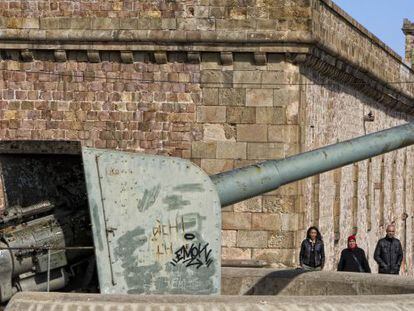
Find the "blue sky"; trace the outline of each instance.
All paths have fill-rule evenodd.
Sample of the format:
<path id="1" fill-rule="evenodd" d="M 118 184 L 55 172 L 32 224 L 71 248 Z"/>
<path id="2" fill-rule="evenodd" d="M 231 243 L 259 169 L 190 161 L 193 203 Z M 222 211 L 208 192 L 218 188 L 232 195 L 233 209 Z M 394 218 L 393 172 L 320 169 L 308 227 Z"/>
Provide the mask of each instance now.
<path id="1" fill-rule="evenodd" d="M 404 17 L 407 18 L 414 22 L 414 0 L 332 0 L 350 15 L 389 46 L 395 51 L 402 56 L 404 56 L 405 42 L 404 35 L 401 30 Z"/>

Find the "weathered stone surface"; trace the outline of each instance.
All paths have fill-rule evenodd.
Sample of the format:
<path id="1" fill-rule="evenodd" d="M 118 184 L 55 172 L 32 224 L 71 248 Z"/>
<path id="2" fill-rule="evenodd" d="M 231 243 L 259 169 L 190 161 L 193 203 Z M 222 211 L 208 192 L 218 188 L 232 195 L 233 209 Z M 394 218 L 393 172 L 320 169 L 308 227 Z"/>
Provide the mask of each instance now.
<path id="1" fill-rule="evenodd" d="M 217 158 L 220 159 L 246 159 L 247 155 L 247 144 L 242 142 L 217 142 Z"/>
<path id="2" fill-rule="evenodd" d="M 293 143 L 297 143 L 299 140 L 299 127 L 295 125 L 272 125 L 268 127 L 268 141 L 270 142 Z"/>
<path id="3" fill-rule="evenodd" d="M 193 142 L 192 147 L 192 152 L 191 156 L 194 158 L 215 158 L 216 152 L 216 143 L 214 142 L 208 142 L 196 141 L 198 142 Z"/>
<path id="4" fill-rule="evenodd" d="M 202 93 L 203 101 L 203 105 L 218 105 L 219 101 L 219 89 L 217 88 L 203 88 Z"/>
<path id="5" fill-rule="evenodd" d="M 235 230 L 222 230 L 222 235 L 221 233 L 222 241 L 222 246 L 225 247 L 234 247 L 236 246 L 237 236 L 237 231 Z"/>
<path id="6" fill-rule="evenodd" d="M 275 159 L 282 158 L 285 156 L 284 145 L 279 143 L 248 143 L 247 150 L 247 158 L 250 159 L 254 160 L 267 159 Z"/>
<path id="7" fill-rule="evenodd" d="M 227 229 L 233 230 L 250 229 L 251 227 L 251 214 L 249 213 L 241 213 L 227 212 L 223 212 L 222 215 L 222 228 L 225 230 L 229 230 Z"/>
<path id="8" fill-rule="evenodd" d="M 284 108 L 274 107 L 257 107 L 256 110 L 256 123 L 263 124 L 286 124 L 287 120 L 286 117 L 286 113 Z"/>
<path id="9" fill-rule="evenodd" d="M 275 263 L 279 263 L 283 264 L 287 266 L 292 266 L 292 258 L 296 258 L 296 254 L 295 249 L 271 249 L 264 248 L 260 249 L 253 249 L 252 258 L 255 259 L 265 260 L 269 262 Z"/>
<path id="10" fill-rule="evenodd" d="M 268 232 L 266 231 L 239 230 L 237 236 L 237 246 L 239 247 L 260 248 L 267 247 Z"/>
<path id="11" fill-rule="evenodd" d="M 251 249 L 247 248 L 229 248 L 226 247 L 222 248 L 222 259 L 237 259 L 241 260 L 246 259 L 251 259 Z"/>
<path id="12" fill-rule="evenodd" d="M 219 91 L 219 103 L 220 105 L 231 106 L 244 106 L 246 101 L 246 90 L 242 88 L 236 88 L 238 87 L 234 88 L 220 88 Z"/>
<path id="13" fill-rule="evenodd" d="M 267 129 L 267 125 L 251 124 L 238 124 L 237 127 L 237 140 L 239 141 L 252 142 L 265 142 L 268 140 Z"/>
<path id="14" fill-rule="evenodd" d="M 201 73 L 201 82 L 202 84 L 207 86 L 222 85 L 227 87 L 231 87 L 232 86 L 233 78 L 233 72 L 231 71 L 209 70 L 203 70 Z"/>
<path id="15" fill-rule="evenodd" d="M 206 141 L 235 141 L 235 131 L 233 127 L 227 124 L 204 124 L 203 127 L 203 140 Z"/>
<path id="16" fill-rule="evenodd" d="M 295 246 L 295 239 L 294 232 L 292 231 L 285 231 L 279 230 L 282 228 L 278 227 L 280 228 L 276 228 L 272 229 L 275 231 L 269 233 L 268 240 L 268 248 L 287 249 L 293 249 Z"/>
<path id="17" fill-rule="evenodd" d="M 211 175 L 216 174 L 233 169 L 233 160 L 215 159 L 202 159 L 201 162 L 201 167 L 207 174 Z"/>
<path id="18" fill-rule="evenodd" d="M 262 212 L 262 198 L 260 195 L 259 197 L 255 197 L 235 204 L 233 208 L 235 212 L 247 212 L 258 213 Z"/>
<path id="19" fill-rule="evenodd" d="M 253 107 L 228 107 L 227 110 L 227 122 L 230 123 L 255 123 L 256 121 L 256 109 Z"/>
<path id="20" fill-rule="evenodd" d="M 273 213 L 279 213 L 277 212 L 285 213 L 294 212 L 295 210 L 295 203 L 296 197 L 294 196 L 271 196 L 267 195 L 263 197 L 263 210 L 264 212 Z"/>
<path id="21" fill-rule="evenodd" d="M 289 213 L 282 213 L 281 215 L 280 213 L 281 219 L 281 230 L 288 231 L 296 231 L 300 229 L 299 220 L 299 214 Z"/>
<path id="22" fill-rule="evenodd" d="M 273 106 L 273 90 L 271 89 L 248 89 L 246 95 L 246 105 L 249 106 L 261 107 L 266 106 Z"/>
<path id="23" fill-rule="evenodd" d="M 253 214 L 252 215 L 252 229 L 255 230 L 267 230 L 271 231 L 278 230 L 281 226 L 281 218 L 280 214 L 257 213 L 255 213 Z"/>
<path id="24" fill-rule="evenodd" d="M 202 106 L 197 108 L 197 122 L 216 123 L 222 123 L 226 122 L 226 107 L 220 106 Z"/>
<path id="25" fill-rule="evenodd" d="M 294 86 L 283 88 L 273 90 L 274 91 L 274 106 L 285 107 L 293 103 L 298 103 L 299 101 L 299 88 Z"/>

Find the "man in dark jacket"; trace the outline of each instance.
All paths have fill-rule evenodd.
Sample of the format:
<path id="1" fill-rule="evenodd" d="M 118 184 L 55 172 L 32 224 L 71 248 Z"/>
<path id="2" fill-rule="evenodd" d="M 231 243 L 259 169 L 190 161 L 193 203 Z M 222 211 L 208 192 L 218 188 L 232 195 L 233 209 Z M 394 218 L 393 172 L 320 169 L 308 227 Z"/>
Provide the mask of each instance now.
<path id="1" fill-rule="evenodd" d="M 378 263 L 379 267 L 379 273 L 386 274 L 399 274 L 399 272 L 403 257 L 403 253 L 401 244 L 399 240 L 395 238 L 395 225 L 388 225 L 386 231 L 386 237 L 379 240 L 376 247 L 374 255 L 374 260 Z"/>

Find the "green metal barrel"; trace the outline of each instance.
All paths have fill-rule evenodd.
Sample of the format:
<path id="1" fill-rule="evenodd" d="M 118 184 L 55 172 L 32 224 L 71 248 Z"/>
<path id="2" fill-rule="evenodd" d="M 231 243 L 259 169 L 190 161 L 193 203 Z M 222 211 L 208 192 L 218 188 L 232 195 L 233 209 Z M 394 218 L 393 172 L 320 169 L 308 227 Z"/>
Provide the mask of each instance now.
<path id="1" fill-rule="evenodd" d="M 407 124 L 356 138 L 279 160 L 272 160 L 210 176 L 213 182 L 216 186 L 222 207 L 230 205 L 255 196 L 274 190 L 283 185 L 296 181 L 340 167 L 414 144 L 414 121 Z"/>

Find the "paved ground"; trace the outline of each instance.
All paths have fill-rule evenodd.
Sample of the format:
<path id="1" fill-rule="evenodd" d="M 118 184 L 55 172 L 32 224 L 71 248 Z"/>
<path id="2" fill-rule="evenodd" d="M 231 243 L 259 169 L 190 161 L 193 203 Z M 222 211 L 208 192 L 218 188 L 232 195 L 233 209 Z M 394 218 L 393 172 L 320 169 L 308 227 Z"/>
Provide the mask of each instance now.
<path id="1" fill-rule="evenodd" d="M 387 311 L 414 310 L 414 295 L 374 296 L 348 296 L 344 297 L 332 296 L 292 297 L 270 296 L 165 296 L 111 295 L 69 294 L 57 293 L 21 293 L 14 296 L 6 311 L 38 310 L 47 311 L 51 310 L 56 311 L 144 311 L 202 311 L 206 310 L 225 311 L 265 311 L 269 310 L 310 311 L 340 310 L 347 311 Z"/>

